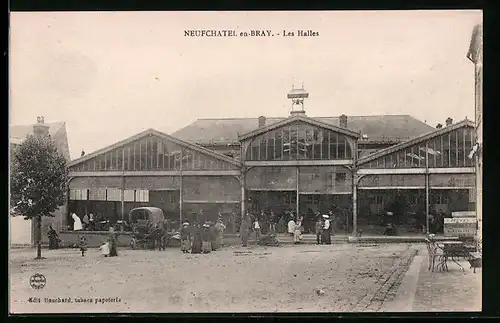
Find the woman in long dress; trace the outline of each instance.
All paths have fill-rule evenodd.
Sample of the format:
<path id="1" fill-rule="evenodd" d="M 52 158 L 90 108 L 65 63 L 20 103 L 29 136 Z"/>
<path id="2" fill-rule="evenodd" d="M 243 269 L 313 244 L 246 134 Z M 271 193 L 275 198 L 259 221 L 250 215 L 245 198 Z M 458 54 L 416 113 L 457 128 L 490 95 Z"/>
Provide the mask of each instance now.
<path id="1" fill-rule="evenodd" d="M 220 217 L 215 225 L 216 230 L 218 234 L 216 239 L 219 246 L 223 247 L 224 245 L 224 232 L 226 228 L 221 218 Z"/>
<path id="2" fill-rule="evenodd" d="M 193 239 L 191 251 L 192 254 L 198 254 L 202 252 L 202 244 L 201 229 L 199 225 L 200 224 L 196 224 L 193 231 Z"/>
<path id="3" fill-rule="evenodd" d="M 56 231 L 53 229 L 52 225 L 49 225 L 47 235 L 49 239 L 49 249 L 58 249 L 60 240 L 58 236 Z"/>
<path id="4" fill-rule="evenodd" d="M 276 230 L 278 219 L 276 215 L 273 211 L 271 211 L 270 216 L 270 222 L 269 229 L 269 233 L 274 234 L 278 233 L 277 232 Z"/>
<path id="5" fill-rule="evenodd" d="M 296 224 L 294 220 L 292 219 L 294 218 L 290 218 L 289 222 L 288 223 L 288 231 L 289 235 L 293 236 L 295 231 Z"/>
<path id="6" fill-rule="evenodd" d="M 117 252 L 117 239 L 116 234 L 113 227 L 109 227 L 109 232 L 107 237 L 107 241 L 109 245 L 109 257 L 113 257 L 118 255 Z"/>
<path id="7" fill-rule="evenodd" d="M 247 247 L 249 238 L 250 230 L 250 220 L 248 215 L 242 219 L 242 221 L 240 227 L 240 236 L 242 241 L 242 245 L 243 247 Z"/>
<path id="8" fill-rule="evenodd" d="M 284 233 L 285 223 L 285 215 L 282 214 L 279 218 L 277 225 L 276 232 L 279 233 Z"/>
<path id="9" fill-rule="evenodd" d="M 324 244 L 331 244 L 331 229 L 329 217 L 328 215 L 323 215 L 324 220 L 323 235 L 322 240 Z"/>
<path id="10" fill-rule="evenodd" d="M 215 251 L 220 248 L 220 243 L 218 239 L 219 233 L 219 232 L 218 228 L 210 223 L 209 224 L 210 227 L 209 227 L 211 246 L 211 250 L 214 251 Z"/>
<path id="11" fill-rule="evenodd" d="M 189 224 L 188 222 L 184 222 L 180 230 L 181 244 L 181 251 L 184 253 L 188 253 L 191 248 L 191 234 Z"/>
<path id="12" fill-rule="evenodd" d="M 211 233 L 209 224 L 205 223 L 203 226 L 201 234 L 202 242 L 202 253 L 209 253 L 212 251 L 211 240 Z"/>

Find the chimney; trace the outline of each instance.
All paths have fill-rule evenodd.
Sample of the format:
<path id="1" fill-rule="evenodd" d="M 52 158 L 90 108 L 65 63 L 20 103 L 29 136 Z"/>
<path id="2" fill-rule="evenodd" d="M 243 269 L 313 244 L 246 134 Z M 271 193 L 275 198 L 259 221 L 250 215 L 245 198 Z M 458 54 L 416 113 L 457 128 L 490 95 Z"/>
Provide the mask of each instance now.
<path id="1" fill-rule="evenodd" d="M 44 123 L 44 117 L 43 116 L 37 117 L 37 122 L 34 126 L 33 124 L 33 129 L 34 135 L 44 137 L 49 135 L 49 128 L 51 127 L 45 124 Z"/>
<path id="2" fill-rule="evenodd" d="M 439 122 L 436 126 L 436 129 L 441 129 L 443 125 L 440 123 Z"/>
<path id="3" fill-rule="evenodd" d="M 260 128 L 265 126 L 266 124 L 266 117 L 262 116 L 259 116 L 258 121 L 258 127 Z"/>
<path id="4" fill-rule="evenodd" d="M 347 116 L 344 114 L 342 114 L 339 118 L 339 123 L 340 127 L 347 128 Z"/>
<path id="5" fill-rule="evenodd" d="M 449 126 L 453 124 L 453 119 L 450 117 L 449 116 L 446 120 L 446 126 Z"/>

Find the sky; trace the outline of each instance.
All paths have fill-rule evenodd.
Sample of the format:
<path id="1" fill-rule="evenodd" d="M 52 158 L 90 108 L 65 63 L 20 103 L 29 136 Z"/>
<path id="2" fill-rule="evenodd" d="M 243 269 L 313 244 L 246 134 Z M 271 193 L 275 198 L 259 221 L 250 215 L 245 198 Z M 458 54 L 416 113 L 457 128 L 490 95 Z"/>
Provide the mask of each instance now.
<path id="1" fill-rule="evenodd" d="M 289 115 L 291 104 L 286 97 L 294 82 L 298 88 L 302 83 L 311 96 L 304 102 L 307 116 L 319 117 L 351 115 L 409 114 L 433 126 L 451 116 L 455 120 L 474 119 L 474 66 L 466 57 L 474 25 L 482 22 L 482 11 L 309 11 L 299 12 L 11 12 L 10 41 L 10 124 L 33 124 L 38 116 L 44 116 L 46 122 L 66 122 L 71 156 L 76 159 L 84 149 L 87 154 L 150 128 L 171 133 L 201 118 L 280 117 Z M 235 30 L 238 36 L 217 38 L 199 37 L 186 37 L 183 31 L 200 29 Z M 283 30 L 296 33 L 298 29 L 319 32 L 317 37 L 283 37 Z M 239 33 L 252 30 L 270 30 L 275 37 L 240 37 Z"/>

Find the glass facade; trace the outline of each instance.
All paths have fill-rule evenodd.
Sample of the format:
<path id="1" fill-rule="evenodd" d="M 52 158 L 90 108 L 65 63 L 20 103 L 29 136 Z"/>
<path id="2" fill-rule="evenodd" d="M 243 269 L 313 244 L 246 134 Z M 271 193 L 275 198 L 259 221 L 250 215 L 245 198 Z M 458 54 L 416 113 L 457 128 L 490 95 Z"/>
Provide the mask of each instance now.
<path id="1" fill-rule="evenodd" d="M 313 126 L 309 124 L 300 122 L 296 122 L 260 135 L 254 138 L 247 149 L 246 154 L 246 160 L 251 161 L 295 160 L 316 160 L 349 159 L 353 158 L 352 150 L 345 136 L 329 130 Z"/>
<path id="2" fill-rule="evenodd" d="M 238 167 L 230 163 L 186 148 L 159 137 L 149 136 L 130 143 L 111 151 L 104 153 L 77 165 L 70 167 L 70 171 L 157 171 L 202 170 L 227 170 L 238 169 Z"/>
<path id="3" fill-rule="evenodd" d="M 382 157 L 360 166 L 362 168 L 423 168 L 427 167 L 432 168 L 474 167 L 474 159 L 467 158 L 474 144 L 475 140 L 474 129 L 471 127 L 463 127 L 429 140 Z"/>

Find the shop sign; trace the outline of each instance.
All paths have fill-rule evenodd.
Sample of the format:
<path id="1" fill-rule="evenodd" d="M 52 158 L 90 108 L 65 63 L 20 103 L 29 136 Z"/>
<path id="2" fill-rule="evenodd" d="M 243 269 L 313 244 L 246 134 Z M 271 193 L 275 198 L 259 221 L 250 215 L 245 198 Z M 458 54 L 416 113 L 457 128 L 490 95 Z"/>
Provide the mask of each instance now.
<path id="1" fill-rule="evenodd" d="M 470 237 L 475 237 L 477 230 L 477 222 L 475 218 L 462 218 L 459 217 L 455 218 L 444 218 L 444 236 Z"/>

